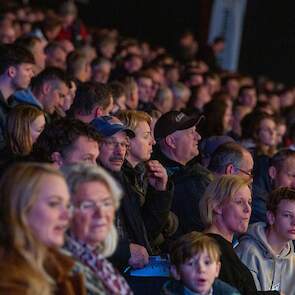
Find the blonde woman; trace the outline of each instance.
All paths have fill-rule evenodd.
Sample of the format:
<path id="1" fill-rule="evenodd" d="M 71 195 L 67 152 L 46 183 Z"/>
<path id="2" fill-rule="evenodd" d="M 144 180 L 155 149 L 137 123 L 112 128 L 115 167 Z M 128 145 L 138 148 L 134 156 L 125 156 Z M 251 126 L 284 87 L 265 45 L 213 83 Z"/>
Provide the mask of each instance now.
<path id="1" fill-rule="evenodd" d="M 241 294 L 256 294 L 257 292 L 254 280 L 249 269 L 240 260 L 233 249 L 233 240 L 234 234 L 241 234 L 246 232 L 248 227 L 251 211 L 252 198 L 249 186 L 249 181 L 235 175 L 224 175 L 212 181 L 207 188 L 200 202 L 200 210 L 201 218 L 205 226 L 205 233 L 215 239 L 219 246 L 221 251 L 221 268 L 219 278 L 225 282 L 228 283 L 239 290 Z M 280 294 L 274 291 L 266 294 Z"/>
<path id="2" fill-rule="evenodd" d="M 64 244 L 64 234 L 69 224 L 70 213 L 69 204 L 70 198 L 66 183 L 61 173 L 48 165 L 32 163 L 15 164 L 5 172 L 0 182 L 1 193 L 0 198 L 0 274 L 0 294 L 26 295 L 44 295 L 55 294 L 72 295 L 77 294 L 81 295 L 86 294 L 82 275 L 78 273 L 72 274 L 74 262 L 71 258 L 60 253 L 57 249 Z"/>

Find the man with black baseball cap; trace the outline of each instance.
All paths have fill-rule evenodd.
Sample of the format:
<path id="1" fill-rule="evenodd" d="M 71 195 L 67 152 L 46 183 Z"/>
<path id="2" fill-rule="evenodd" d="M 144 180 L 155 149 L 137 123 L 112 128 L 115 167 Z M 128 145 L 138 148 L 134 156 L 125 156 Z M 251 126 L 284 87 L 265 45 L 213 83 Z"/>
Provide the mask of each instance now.
<path id="1" fill-rule="evenodd" d="M 198 146 L 201 137 L 197 130 L 198 125 L 205 116 L 189 116 L 182 112 L 178 111 L 171 111 L 162 115 L 155 124 L 154 135 L 157 142 L 157 148 L 153 156 L 153 158 L 159 161 L 166 169 L 168 174 L 174 183 L 174 193 L 172 209 L 179 219 L 179 227 L 178 234 L 180 235 L 195 230 L 199 231 L 203 229 L 203 226 L 199 216 L 199 212 L 198 203 L 206 188 L 212 178 L 211 174 L 208 170 L 196 162 L 196 157 L 199 153 Z"/>

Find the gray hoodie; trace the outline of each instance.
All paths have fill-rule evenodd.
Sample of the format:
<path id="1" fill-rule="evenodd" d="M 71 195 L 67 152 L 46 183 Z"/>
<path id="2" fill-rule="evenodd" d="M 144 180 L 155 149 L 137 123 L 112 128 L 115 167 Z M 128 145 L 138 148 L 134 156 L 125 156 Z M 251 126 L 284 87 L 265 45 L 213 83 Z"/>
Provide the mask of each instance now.
<path id="1" fill-rule="evenodd" d="M 234 249 L 242 262 L 249 268 L 254 278 L 257 289 L 262 291 L 275 290 L 282 292 L 287 295 L 295 295 L 295 257 L 293 243 L 290 241 L 280 254 L 276 255 L 268 243 L 265 232 L 266 224 L 262 222 L 251 224 L 247 233 L 241 237 L 239 245 Z"/>

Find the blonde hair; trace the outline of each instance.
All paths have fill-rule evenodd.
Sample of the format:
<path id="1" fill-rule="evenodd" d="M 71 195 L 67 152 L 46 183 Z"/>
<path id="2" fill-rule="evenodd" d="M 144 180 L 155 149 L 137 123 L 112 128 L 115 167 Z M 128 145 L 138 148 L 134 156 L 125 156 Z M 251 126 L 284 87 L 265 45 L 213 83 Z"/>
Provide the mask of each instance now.
<path id="1" fill-rule="evenodd" d="M 248 186 L 250 184 L 250 180 L 246 179 L 236 175 L 222 175 L 224 176 L 217 177 L 209 184 L 203 196 L 200 201 L 199 206 L 200 212 L 200 216 L 205 228 L 207 228 L 212 225 L 213 221 L 214 209 L 215 207 L 223 204 L 232 199 L 235 194 L 244 186 Z"/>
<path id="2" fill-rule="evenodd" d="M 35 107 L 28 105 L 18 105 L 11 110 L 8 117 L 7 125 L 9 146 L 13 154 L 20 155 L 27 155 L 31 152 L 33 143 L 30 128 L 30 124 L 38 117 L 44 115 L 43 111 L 42 111 Z"/>
<path id="3" fill-rule="evenodd" d="M 170 249 L 170 254 L 171 264 L 175 266 L 179 270 L 180 266 L 197 254 L 207 252 L 207 253 L 211 260 L 215 262 L 219 262 L 221 253 L 218 245 L 214 239 L 202 233 L 196 232 L 193 231 L 180 237 L 180 238 L 173 243 Z"/>
<path id="4" fill-rule="evenodd" d="M 109 173 L 102 168 L 97 166 L 93 166 L 82 164 L 76 164 L 63 167 L 63 172 L 65 176 L 72 197 L 76 192 L 79 186 L 83 183 L 91 181 L 95 181 L 100 182 L 106 185 L 112 196 L 115 209 L 119 208 L 122 193 L 120 188 L 116 182 Z M 105 257 L 112 255 L 116 248 L 118 238 L 117 231 L 113 222 L 111 229 L 106 238 L 99 247 L 100 253 Z"/>
<path id="5" fill-rule="evenodd" d="M 0 195 L 0 243 L 4 254 L 5 260 L 15 262 L 10 267 L 28 281 L 31 294 L 51 295 L 54 284 L 52 279 L 46 272 L 44 268 L 44 264 L 47 252 L 47 247 L 38 238 L 34 233 L 28 224 L 27 215 L 38 200 L 41 182 L 49 175 L 55 175 L 63 178 L 61 173 L 48 164 L 30 163 L 19 163 L 10 167 L 2 177 L 0 183 L 1 194 Z"/>
<path id="6" fill-rule="evenodd" d="M 140 122 L 147 122 L 150 127 L 152 120 L 152 119 L 150 115 L 145 112 L 141 111 L 131 110 L 127 110 L 125 111 L 121 111 L 117 116 L 122 123 L 127 127 L 133 131 L 137 128 Z"/>

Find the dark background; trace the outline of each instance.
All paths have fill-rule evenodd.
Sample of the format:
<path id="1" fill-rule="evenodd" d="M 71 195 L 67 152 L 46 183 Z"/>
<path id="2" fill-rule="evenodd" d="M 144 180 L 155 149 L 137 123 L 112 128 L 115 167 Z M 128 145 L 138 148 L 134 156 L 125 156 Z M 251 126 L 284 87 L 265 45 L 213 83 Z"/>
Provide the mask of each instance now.
<path id="1" fill-rule="evenodd" d="M 202 43 L 206 43 L 212 0 L 180 0 L 172 1 L 160 0 L 156 1 L 142 0 L 88 0 L 89 4 L 79 4 L 79 13 L 89 25 L 104 27 L 116 27 L 124 35 L 137 37 L 141 40 L 148 40 L 153 44 L 167 46 L 172 53 L 179 34 L 186 29 L 190 29 L 195 32 L 198 39 Z M 240 56 L 239 71 L 256 76 L 263 75 L 288 84 L 294 84 L 295 52 L 295 1 L 291 0 L 280 1 L 274 0 L 248 0 Z M 52 0 L 49 5 L 54 6 L 56 1 Z M 43 1 L 48 5 L 48 1 Z M 40 3 L 42 1 L 34 1 Z"/>

